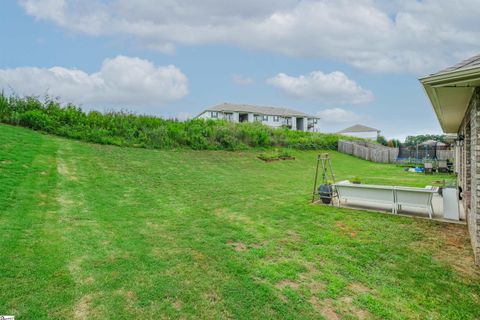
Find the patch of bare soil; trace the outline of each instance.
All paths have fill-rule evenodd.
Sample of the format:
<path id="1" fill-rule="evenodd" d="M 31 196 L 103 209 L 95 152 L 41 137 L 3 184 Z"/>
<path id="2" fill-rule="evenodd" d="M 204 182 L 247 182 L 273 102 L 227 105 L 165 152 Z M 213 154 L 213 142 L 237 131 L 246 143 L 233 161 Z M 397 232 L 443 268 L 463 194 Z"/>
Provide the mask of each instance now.
<path id="1" fill-rule="evenodd" d="M 233 247 L 235 251 L 243 251 L 247 250 L 247 245 L 241 242 L 227 242 L 228 245 Z"/>
<path id="2" fill-rule="evenodd" d="M 425 236 L 420 240 L 411 244 L 414 250 L 427 250 L 432 253 L 435 258 L 449 265 L 460 275 L 473 281 L 480 281 L 480 270 L 475 264 L 469 236 L 467 226 L 447 223 L 438 223 L 430 226 L 431 229 L 419 228 L 419 231 Z"/>
<path id="3" fill-rule="evenodd" d="M 297 232 L 293 230 L 289 230 L 285 233 L 285 237 L 284 237 L 278 242 L 286 244 L 293 243 L 297 243 L 302 241 L 302 239 L 298 232 Z"/>
<path id="4" fill-rule="evenodd" d="M 319 300 L 316 296 L 312 296 L 309 301 L 313 308 L 319 312 L 320 314 L 328 320 L 339 320 L 340 316 L 336 313 L 334 308 L 333 308 L 331 300 L 328 299 L 324 300 Z"/>
<path id="5" fill-rule="evenodd" d="M 306 266 L 307 270 L 306 272 L 300 274 L 299 277 L 302 283 L 304 283 L 306 288 L 313 294 L 319 293 L 325 290 L 326 286 L 327 285 L 323 282 L 315 279 L 315 275 L 319 272 L 315 265 L 311 264 L 307 264 Z"/>
<path id="6" fill-rule="evenodd" d="M 89 319 L 91 314 L 91 306 L 92 296 L 88 294 L 87 294 L 80 299 L 74 307 L 74 318 L 77 319 Z"/>
<path id="7" fill-rule="evenodd" d="M 227 244 L 228 245 L 234 248 L 235 251 L 245 251 L 249 249 L 259 249 L 263 247 L 267 244 L 267 241 L 266 241 L 259 243 L 248 244 L 248 245 L 242 242 L 236 242 L 228 241 Z"/>
<path id="8" fill-rule="evenodd" d="M 361 320 L 366 319 L 371 319 L 372 315 L 366 310 L 360 308 L 354 305 L 353 302 L 354 301 L 353 297 L 348 296 L 344 296 L 339 299 L 338 302 L 339 307 L 342 312 L 342 313 L 354 315 L 357 318 Z M 362 290 L 362 291 L 367 288 L 364 287 L 360 289 Z"/>
<path id="9" fill-rule="evenodd" d="M 181 301 L 177 299 L 178 300 L 176 300 L 172 303 L 172 307 L 176 310 L 178 311 L 182 309 L 183 304 L 182 301 Z"/>
<path id="10" fill-rule="evenodd" d="M 342 222 L 338 221 L 337 220 L 336 225 L 342 232 L 343 233 L 350 236 L 351 237 L 355 237 L 357 236 L 357 232 L 354 229 L 347 225 Z"/>
<path id="11" fill-rule="evenodd" d="M 279 282 L 275 285 L 276 288 L 281 290 L 285 288 L 285 287 L 289 287 L 293 289 L 297 289 L 299 288 L 299 284 L 291 280 L 283 280 Z"/>
<path id="12" fill-rule="evenodd" d="M 327 319 L 331 319 L 333 320 L 342 318 L 341 315 L 350 315 L 362 320 L 365 319 L 372 319 L 372 315 L 366 310 L 362 309 L 358 307 L 353 304 L 353 298 L 349 296 L 345 296 L 340 298 L 336 300 L 329 299 L 321 300 L 314 296 L 312 296 L 309 301 L 313 308 L 318 311 L 321 315 Z"/>
<path id="13" fill-rule="evenodd" d="M 348 285 L 348 289 L 356 293 L 365 293 L 370 292 L 370 289 L 362 284 L 357 282 L 353 282 L 355 283 L 351 283 Z"/>

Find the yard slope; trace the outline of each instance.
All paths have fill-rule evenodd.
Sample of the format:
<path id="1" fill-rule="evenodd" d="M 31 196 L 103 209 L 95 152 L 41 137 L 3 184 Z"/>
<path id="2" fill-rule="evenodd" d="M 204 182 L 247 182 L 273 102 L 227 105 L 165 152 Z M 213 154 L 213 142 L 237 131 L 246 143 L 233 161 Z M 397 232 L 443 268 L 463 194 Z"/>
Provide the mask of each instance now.
<path id="1" fill-rule="evenodd" d="M 480 317 L 480 277 L 473 264 L 465 227 L 399 217 L 308 204 L 316 156 L 314 152 L 295 152 L 297 160 L 267 163 L 257 160 L 255 152 L 193 151 L 163 151 L 96 145 L 44 135 L 22 128 L 0 125 L 0 229 L 0 313 L 31 319 L 60 318 L 64 319 L 193 318 L 224 318 L 255 319 L 274 318 L 307 319 L 327 318 L 444 319 L 474 319 Z M 393 166 L 368 162 L 333 152 L 333 165 L 338 179 L 359 176 L 364 182 L 423 186 L 430 183 L 431 177 L 405 172 Z"/>

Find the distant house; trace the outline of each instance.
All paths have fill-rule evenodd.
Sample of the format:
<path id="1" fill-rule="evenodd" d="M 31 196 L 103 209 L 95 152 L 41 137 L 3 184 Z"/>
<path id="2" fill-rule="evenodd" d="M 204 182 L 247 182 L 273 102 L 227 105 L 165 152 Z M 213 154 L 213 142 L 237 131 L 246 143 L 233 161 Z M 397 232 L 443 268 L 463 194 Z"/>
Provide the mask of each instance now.
<path id="1" fill-rule="evenodd" d="M 376 140 L 380 133 L 380 130 L 362 125 L 360 124 L 356 124 L 356 125 L 349 127 L 338 132 L 338 134 L 347 136 L 351 136 L 361 138 L 367 139 Z"/>
<path id="2" fill-rule="evenodd" d="M 319 118 L 302 112 L 290 109 L 278 107 L 257 106 L 253 105 L 226 103 L 224 103 L 206 109 L 195 118 L 208 119 L 220 119 L 235 122 L 260 122 L 273 128 L 283 127 L 287 127 L 293 130 L 317 132 L 319 128 L 318 122 Z"/>
<path id="3" fill-rule="evenodd" d="M 447 133 L 456 134 L 456 166 L 458 185 L 461 192 L 462 203 L 465 210 L 469 232 L 476 259 L 476 263 L 480 265 L 480 54 L 458 64 L 420 79 L 425 91 L 429 98 L 443 131 Z"/>

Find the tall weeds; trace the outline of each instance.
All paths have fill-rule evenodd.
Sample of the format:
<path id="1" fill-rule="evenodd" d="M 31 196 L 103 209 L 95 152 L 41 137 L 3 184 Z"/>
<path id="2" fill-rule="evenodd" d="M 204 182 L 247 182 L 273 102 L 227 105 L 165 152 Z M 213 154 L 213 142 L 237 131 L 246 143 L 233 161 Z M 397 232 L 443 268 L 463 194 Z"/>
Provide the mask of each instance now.
<path id="1" fill-rule="evenodd" d="M 150 148 L 166 149 L 177 148 L 188 148 L 200 150 L 236 150 L 254 147 L 269 147 L 274 146 L 301 149 L 336 149 L 338 140 L 347 138 L 338 135 L 294 131 L 287 129 L 273 129 L 259 123 L 240 123 L 236 124 L 217 120 L 204 120 L 196 119 L 183 122 L 176 120 L 169 120 L 151 116 L 138 115 L 124 111 L 114 111 L 103 113 L 96 111 L 85 112 L 80 108 L 73 105 L 62 106 L 58 101 L 49 99 L 42 101 L 35 97 L 26 97 L 8 96 L 2 93 L 0 97 L 0 122 L 29 128 L 61 136 L 95 143 Z"/>

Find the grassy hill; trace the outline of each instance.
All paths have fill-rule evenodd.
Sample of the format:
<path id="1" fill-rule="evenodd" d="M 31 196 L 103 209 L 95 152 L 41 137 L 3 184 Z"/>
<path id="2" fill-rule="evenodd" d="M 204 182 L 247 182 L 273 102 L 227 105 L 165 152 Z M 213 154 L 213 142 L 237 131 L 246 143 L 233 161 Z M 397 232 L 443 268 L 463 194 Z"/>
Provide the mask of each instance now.
<path id="1" fill-rule="evenodd" d="M 474 267 L 465 226 L 439 224 L 434 222 L 309 204 L 316 154 L 312 151 L 295 151 L 296 160 L 266 163 L 258 160 L 256 151 L 231 152 L 182 150 L 174 151 L 129 148 L 92 144 L 50 136 L 18 127 L 0 125 L 0 276 L 0 314 L 14 314 L 20 319 L 90 319 L 227 318 L 250 319 L 282 318 L 291 319 L 345 318 L 426 319 L 472 319 L 480 317 L 480 276 Z M 331 151 L 334 169 L 338 179 L 358 176 L 366 183 L 425 186 L 435 178 L 415 173 L 407 173 L 394 166 L 367 162 Z"/>

